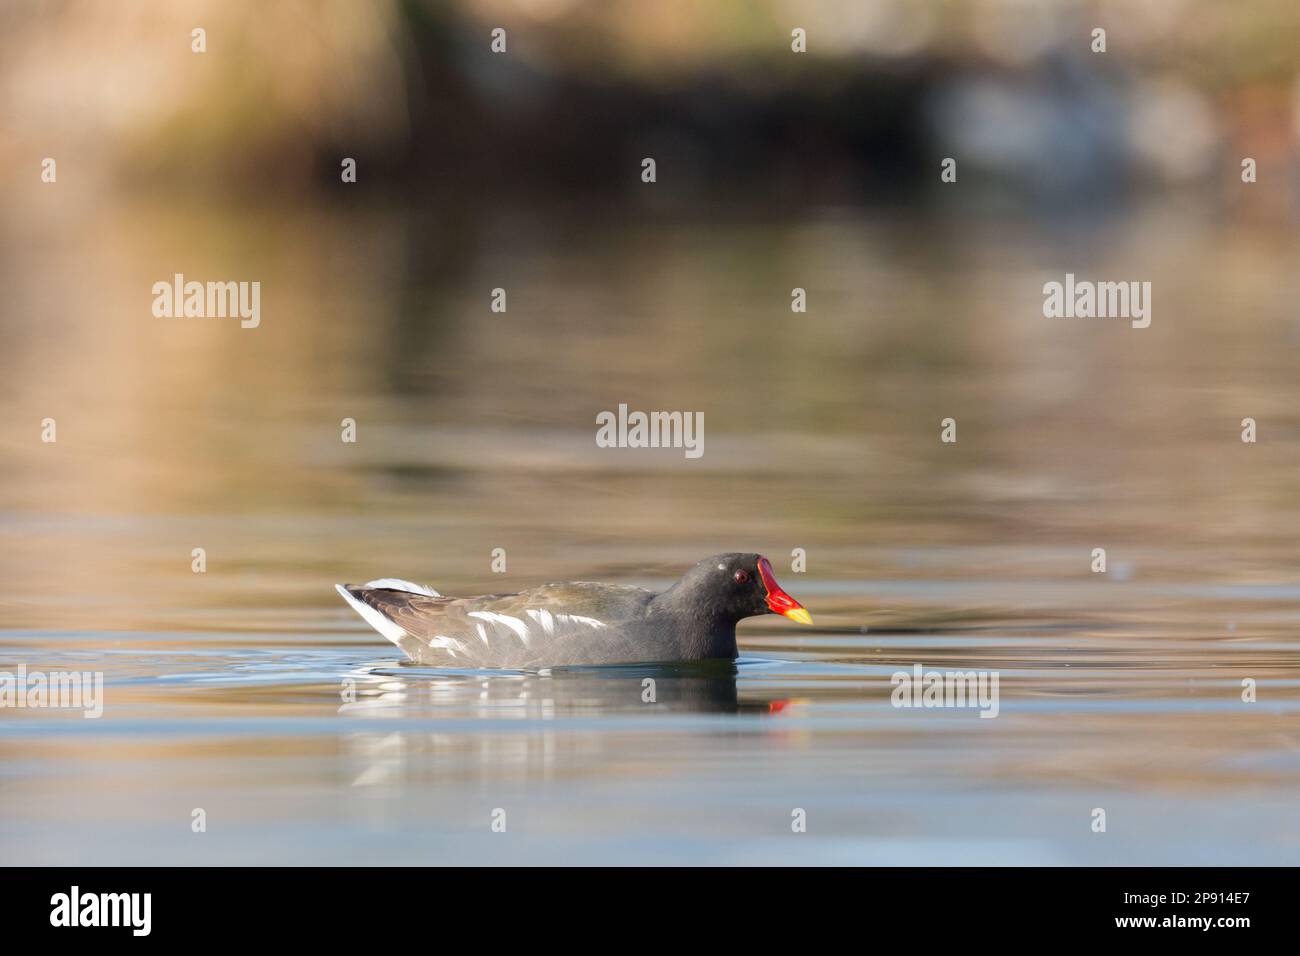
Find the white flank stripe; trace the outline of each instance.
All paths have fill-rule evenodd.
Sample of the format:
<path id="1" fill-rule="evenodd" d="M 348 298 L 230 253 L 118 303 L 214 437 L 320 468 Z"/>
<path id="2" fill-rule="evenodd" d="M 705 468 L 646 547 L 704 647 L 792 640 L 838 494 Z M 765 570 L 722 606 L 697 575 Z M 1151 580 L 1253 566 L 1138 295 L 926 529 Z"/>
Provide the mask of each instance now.
<path id="1" fill-rule="evenodd" d="M 469 612 L 468 616 L 478 618 L 496 624 L 504 625 L 518 635 L 525 647 L 529 646 L 529 633 L 527 625 L 521 620 L 512 616 L 491 612 L 479 612 Z"/>
<path id="2" fill-rule="evenodd" d="M 483 623 L 476 622 L 475 625 L 479 638 L 485 646 L 489 646 L 489 643 Z"/>
<path id="3" fill-rule="evenodd" d="M 563 622 L 574 622 L 583 624 L 598 629 L 606 627 L 605 623 L 593 618 L 574 615 L 559 615 L 559 619 Z"/>
<path id="4" fill-rule="evenodd" d="M 467 649 L 465 645 L 458 640 L 441 635 L 436 635 L 430 642 L 430 647 L 437 647 L 445 649 L 454 657 L 457 656 L 458 649 L 461 653 L 466 653 Z"/>
<path id="5" fill-rule="evenodd" d="M 543 609 L 539 610 L 529 609 L 526 613 L 541 625 L 543 630 L 546 635 L 553 635 L 554 631 L 554 616 L 547 610 Z"/>

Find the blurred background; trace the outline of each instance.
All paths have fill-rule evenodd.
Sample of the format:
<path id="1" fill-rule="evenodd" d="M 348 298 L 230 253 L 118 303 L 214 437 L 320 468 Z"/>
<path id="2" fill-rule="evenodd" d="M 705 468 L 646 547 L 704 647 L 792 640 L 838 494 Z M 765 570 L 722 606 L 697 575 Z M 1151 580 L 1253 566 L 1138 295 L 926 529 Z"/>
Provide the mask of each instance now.
<path id="1" fill-rule="evenodd" d="M 1003 0 L 650 3 L 528 0 L 121 4 L 14 2 L 0 16 L 0 665 L 91 666 L 111 674 L 102 721 L 0 713 L 0 824 L 17 861 L 175 862 L 191 806 L 227 803 L 224 844 L 187 846 L 188 860 L 325 862 L 378 851 L 407 862 L 727 862 L 1296 862 L 1298 535 L 1300 531 L 1300 242 L 1300 6 L 1283 0 L 1104 2 Z M 706 553 L 758 549 L 787 569 L 794 548 L 807 551 L 807 573 L 781 575 L 820 626 L 801 634 L 766 619 L 744 625 L 737 674 L 682 684 L 663 714 L 639 707 L 637 680 L 436 675 L 405 666 L 335 599 L 332 583 L 398 575 L 464 594 L 578 577 L 661 585 Z M 916 663 L 1002 669 L 1002 716 L 993 722 L 890 710 L 888 674 Z M 1043 318 L 1042 285 L 1064 276 L 1153 283 L 1153 325 Z M 705 455 L 595 448 L 595 415 L 618 406 L 704 412 Z M 261 324 L 153 317 L 151 285 L 173 277 L 261 282 Z M 534 813 L 527 840 L 481 847 L 464 834 L 510 794 Z M 787 807 L 812 803 L 837 822 L 791 850 Z M 1092 840 L 1087 813 L 1098 804 L 1123 808 L 1123 840 Z M 341 674 L 364 685 L 363 712 L 337 706 Z M 430 791 L 445 807 L 441 831 L 422 831 Z M 1238 700 L 1243 676 L 1269 688 L 1252 707 Z M 1108 548 L 1109 573 L 1090 573 L 1094 547 Z M 1240 442 L 1245 416 L 1259 421 L 1259 443 Z M 952 416 L 959 442 L 939 443 L 940 420 Z M 508 573 L 491 574 L 491 549 L 506 549 Z M 87 786 L 103 795 L 92 815 L 77 800 Z M 656 158 L 657 182 L 641 182 L 641 158 Z M 343 158 L 356 158 L 357 183 L 340 182 Z M 492 289 L 507 290 L 508 312 L 489 310 Z M 342 419 L 356 419 L 357 443 L 340 442 Z M 807 313 L 790 311 L 794 287 L 807 289 Z M 42 419 L 56 419 L 58 442 L 41 442 Z"/>

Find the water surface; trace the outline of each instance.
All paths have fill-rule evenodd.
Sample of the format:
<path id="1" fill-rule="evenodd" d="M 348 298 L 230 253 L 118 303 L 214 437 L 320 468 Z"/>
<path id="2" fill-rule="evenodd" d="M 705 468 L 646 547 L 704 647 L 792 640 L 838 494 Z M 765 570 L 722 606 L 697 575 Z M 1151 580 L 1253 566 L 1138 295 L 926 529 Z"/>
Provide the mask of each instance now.
<path id="1" fill-rule="evenodd" d="M 141 202 L 79 210 L 75 232 L 45 208 L 33 233 L 3 235 L 5 349 L 0 354 L 0 668 L 100 670 L 107 685 L 103 718 L 44 710 L 0 710 L 0 843 L 6 863 L 470 863 L 1293 864 L 1300 861 L 1300 559 L 1300 413 L 1295 240 L 1260 227 L 1159 210 L 1064 233 L 1049 224 L 928 221 L 826 209 L 799 219 L 672 212 L 613 215 L 594 209 L 492 210 L 436 217 L 403 210 L 183 210 Z M 443 671 L 409 665 L 338 600 L 333 583 L 401 575 L 458 595 L 581 577 L 661 587 L 702 555 L 758 549 L 818 621 L 804 630 L 773 617 L 744 623 L 735 666 L 580 669 L 542 674 Z M 1043 319 L 1041 285 L 1070 271 L 1154 282 L 1153 325 Z M 263 281 L 263 325 L 153 318 L 149 287 L 172 273 Z M 706 454 L 597 449 L 594 416 L 619 405 L 705 412 Z M 999 672 L 1000 713 L 891 707 L 891 674 L 914 667 Z M 792 287 L 809 289 L 809 313 L 789 312 Z M 1260 442 L 1239 441 L 1244 416 L 1259 420 Z M 940 420 L 957 418 L 958 443 L 939 442 Z M 509 289 L 506 315 L 487 309 L 496 286 Z M 341 419 L 357 420 L 358 442 L 340 442 Z M 39 441 L 43 418 L 57 419 L 58 442 Z M 507 573 L 491 572 L 492 549 L 506 549 Z M 807 552 L 807 572 L 789 570 L 794 548 Z M 1107 573 L 1091 571 L 1096 547 L 1107 549 Z M 1093 809 L 1106 810 L 1107 832 L 1092 832 Z M 807 833 L 791 832 L 794 810 L 806 811 Z"/>

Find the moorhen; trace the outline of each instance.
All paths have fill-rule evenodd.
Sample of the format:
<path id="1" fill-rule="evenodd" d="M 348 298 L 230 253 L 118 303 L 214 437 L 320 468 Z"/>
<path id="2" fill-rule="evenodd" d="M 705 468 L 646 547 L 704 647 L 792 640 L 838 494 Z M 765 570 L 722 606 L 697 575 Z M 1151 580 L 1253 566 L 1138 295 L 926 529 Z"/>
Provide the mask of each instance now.
<path id="1" fill-rule="evenodd" d="M 443 596 L 431 589 L 398 579 L 379 579 L 362 586 L 336 585 L 338 592 L 367 622 L 419 664 L 465 668 L 537 669 L 561 666 L 733 659 L 737 656 L 735 626 L 742 618 L 774 612 L 801 623 L 812 624 L 811 615 L 776 583 L 769 560 L 755 553 L 726 553 L 701 560 L 668 589 L 659 593 L 636 587 L 585 582 L 552 583 L 515 593 L 458 598 Z"/>

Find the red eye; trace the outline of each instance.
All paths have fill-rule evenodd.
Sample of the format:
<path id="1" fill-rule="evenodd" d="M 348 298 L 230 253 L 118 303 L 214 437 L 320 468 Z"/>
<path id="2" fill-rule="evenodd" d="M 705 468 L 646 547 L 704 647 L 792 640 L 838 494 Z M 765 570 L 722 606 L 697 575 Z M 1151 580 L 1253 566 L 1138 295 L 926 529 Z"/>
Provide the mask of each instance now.
<path id="1" fill-rule="evenodd" d="M 748 572 L 742 569 L 743 570 L 737 570 L 734 574 L 734 580 L 738 583 L 745 583 L 750 580 L 750 576 Z"/>

